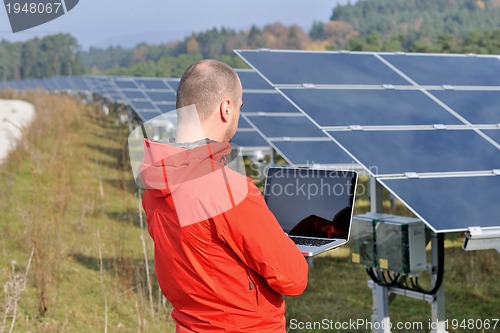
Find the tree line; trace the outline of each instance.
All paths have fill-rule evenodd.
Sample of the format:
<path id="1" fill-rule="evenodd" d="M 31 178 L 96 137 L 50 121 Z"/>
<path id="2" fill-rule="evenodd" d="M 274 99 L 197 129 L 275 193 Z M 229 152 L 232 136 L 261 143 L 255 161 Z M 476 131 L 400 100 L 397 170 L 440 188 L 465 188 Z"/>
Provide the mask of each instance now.
<path id="1" fill-rule="evenodd" d="M 188 36 L 182 40 L 156 45 L 141 43 L 132 48 L 113 46 L 104 49 L 94 48 L 84 51 L 80 48 L 76 39 L 70 35 L 62 34 L 33 39 L 25 42 L 12 43 L 4 40 L 0 42 L 0 76 L 1 80 L 48 77 L 58 75 L 100 74 L 162 77 L 179 77 L 188 65 L 201 58 L 212 58 L 221 60 L 234 67 L 245 67 L 245 63 L 233 54 L 233 49 L 250 49 L 261 48 L 284 49 L 377 51 L 396 51 L 411 52 L 500 54 L 500 0 L 359 0 L 353 4 L 336 5 L 328 22 L 313 22 L 310 30 L 306 31 L 298 25 L 268 24 L 263 27 L 253 26 L 249 29 L 238 31 L 228 28 L 214 28 Z"/>
<path id="2" fill-rule="evenodd" d="M 68 34 L 57 34 L 43 37 L 44 38 L 36 38 L 23 42 L 10 42 L 6 40 L 0 41 L 0 78 L 2 81 L 9 80 L 16 80 L 30 78 L 42 78 L 55 76 L 80 75 L 86 72 L 85 68 L 80 58 L 80 47 L 76 38 Z"/>

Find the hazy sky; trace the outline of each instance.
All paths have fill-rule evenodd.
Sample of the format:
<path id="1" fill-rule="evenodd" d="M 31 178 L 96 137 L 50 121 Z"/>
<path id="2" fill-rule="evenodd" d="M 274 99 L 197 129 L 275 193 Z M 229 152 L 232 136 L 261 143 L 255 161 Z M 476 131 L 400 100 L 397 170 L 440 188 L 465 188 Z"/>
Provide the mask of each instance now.
<path id="1" fill-rule="evenodd" d="M 180 0 L 176 1 L 164 0 L 81 0 L 73 10 L 50 22 L 23 32 L 13 33 L 9 25 L 5 7 L 0 7 L 0 39 L 15 41 L 61 32 L 70 33 L 75 36 L 83 47 L 95 46 L 100 47 L 118 43 L 127 46 L 132 46 L 141 41 L 152 43 L 158 43 L 183 37 L 193 32 L 199 32 L 210 28 L 223 26 L 239 30 L 249 28 L 253 23 L 260 27 L 266 24 L 279 21 L 285 24 L 295 23 L 308 30 L 314 20 L 327 22 L 336 3 L 346 4 L 349 0 L 250 0 L 246 1 L 224 0 Z"/>

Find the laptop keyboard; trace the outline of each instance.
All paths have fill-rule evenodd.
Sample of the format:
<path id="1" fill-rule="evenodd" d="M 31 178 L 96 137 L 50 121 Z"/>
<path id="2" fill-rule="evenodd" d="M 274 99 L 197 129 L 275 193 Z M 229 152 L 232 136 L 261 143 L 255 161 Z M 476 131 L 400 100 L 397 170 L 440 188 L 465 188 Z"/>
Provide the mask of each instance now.
<path id="1" fill-rule="evenodd" d="M 304 237 L 296 236 L 288 236 L 296 243 L 294 244 L 300 245 L 311 246 L 320 247 L 327 244 L 336 241 L 333 239 L 320 239 Z"/>

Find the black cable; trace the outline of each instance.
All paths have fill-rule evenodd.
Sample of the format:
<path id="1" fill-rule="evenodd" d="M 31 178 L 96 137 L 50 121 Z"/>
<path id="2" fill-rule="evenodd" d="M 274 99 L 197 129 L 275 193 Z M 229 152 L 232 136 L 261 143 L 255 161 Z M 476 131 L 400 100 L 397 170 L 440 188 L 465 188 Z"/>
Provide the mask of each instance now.
<path id="1" fill-rule="evenodd" d="M 436 274 L 437 276 L 435 284 L 431 290 L 426 290 L 422 288 L 418 285 L 418 277 L 417 280 L 417 286 L 423 293 L 431 295 L 435 295 L 441 286 L 444 276 L 444 235 L 445 234 L 441 233 L 436 235 L 437 239 L 438 253 L 438 260 Z"/>

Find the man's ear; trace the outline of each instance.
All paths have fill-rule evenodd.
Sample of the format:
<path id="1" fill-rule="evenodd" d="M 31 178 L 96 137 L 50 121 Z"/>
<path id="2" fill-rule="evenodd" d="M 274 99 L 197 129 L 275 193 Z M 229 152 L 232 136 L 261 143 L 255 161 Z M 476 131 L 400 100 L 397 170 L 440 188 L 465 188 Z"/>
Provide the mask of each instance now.
<path id="1" fill-rule="evenodd" d="M 223 100 L 220 105 L 220 112 L 221 120 L 224 122 L 228 122 L 229 120 L 229 115 L 231 111 L 230 109 L 231 103 L 232 102 L 229 99 Z"/>

